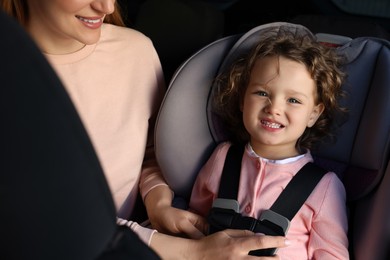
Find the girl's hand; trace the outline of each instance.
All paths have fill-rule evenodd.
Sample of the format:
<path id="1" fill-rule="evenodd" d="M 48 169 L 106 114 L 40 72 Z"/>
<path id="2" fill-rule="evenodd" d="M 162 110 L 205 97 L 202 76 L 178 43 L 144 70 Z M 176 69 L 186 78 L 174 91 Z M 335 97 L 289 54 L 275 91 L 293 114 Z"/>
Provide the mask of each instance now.
<path id="1" fill-rule="evenodd" d="M 154 228 L 160 232 L 172 235 L 180 236 L 198 239 L 204 236 L 208 228 L 207 222 L 203 217 L 185 210 L 178 209 L 171 206 L 173 194 L 167 186 L 160 186 L 151 190 L 147 195 L 145 199 L 145 205 L 147 210 L 148 216 L 153 228 Z"/>
<path id="2" fill-rule="evenodd" d="M 207 221 L 202 217 L 198 215 L 188 211 L 175 208 L 171 206 L 167 205 L 168 206 L 161 206 L 154 211 L 159 214 L 158 215 L 157 218 L 150 217 L 150 221 L 152 225 L 152 227 L 156 229 L 160 232 L 173 235 L 186 237 L 196 239 L 202 238 L 206 234 L 208 227 Z M 157 214 L 154 214 L 155 217 Z"/>

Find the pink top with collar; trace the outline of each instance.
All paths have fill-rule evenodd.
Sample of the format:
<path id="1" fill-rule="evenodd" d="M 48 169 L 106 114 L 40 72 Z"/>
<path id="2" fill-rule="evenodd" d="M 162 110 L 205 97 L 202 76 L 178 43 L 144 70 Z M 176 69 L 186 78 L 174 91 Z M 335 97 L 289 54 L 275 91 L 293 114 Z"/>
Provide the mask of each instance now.
<path id="1" fill-rule="evenodd" d="M 322 179 L 291 222 L 287 238 L 292 241 L 292 245 L 279 249 L 278 254 L 282 259 L 349 259 L 347 231 L 348 224 L 347 220 L 346 197 L 344 186 L 335 173 L 329 171 Z M 269 209 L 294 175 L 295 175 L 304 164 L 313 161 L 310 151 L 295 160 L 288 159 L 276 161 L 272 161 L 256 156 L 247 145 L 242 161 L 238 198 L 240 206 L 240 212 L 244 215 L 258 218 L 264 209 Z M 195 182 L 190 201 L 190 209 L 206 217 L 218 192 L 220 180 L 225 159 L 230 143 L 222 143 L 217 147 L 208 161 L 203 167 Z"/>
<path id="2" fill-rule="evenodd" d="M 90 137 L 102 166 L 118 212 L 118 216 L 125 219 L 118 220 L 118 224 L 130 226 L 146 243 L 150 243 L 152 235 L 155 231 L 141 226 L 131 221 L 125 221 L 130 215 L 134 207 L 135 200 L 139 191 L 144 198 L 151 189 L 162 185 L 166 185 L 156 161 L 154 153 L 153 137 L 154 123 L 157 112 L 165 91 L 163 73 L 157 53 L 150 39 L 138 31 L 128 28 L 103 23 L 100 40 L 95 44 L 86 46 L 77 52 L 61 55 L 45 55 L 61 79 L 77 110 Z"/>

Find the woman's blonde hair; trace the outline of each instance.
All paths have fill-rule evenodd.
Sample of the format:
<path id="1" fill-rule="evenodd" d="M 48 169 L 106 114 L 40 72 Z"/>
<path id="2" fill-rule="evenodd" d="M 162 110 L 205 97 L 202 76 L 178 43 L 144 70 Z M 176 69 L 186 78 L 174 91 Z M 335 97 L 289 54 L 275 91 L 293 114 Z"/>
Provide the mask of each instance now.
<path id="1" fill-rule="evenodd" d="M 2 10 L 6 12 L 9 15 L 17 19 L 23 26 L 27 26 L 27 25 L 29 18 L 29 10 L 27 2 L 27 0 L 2 0 L 1 2 L 1 6 Z M 113 13 L 106 16 L 105 18 L 105 22 L 108 23 L 120 26 L 125 26 L 125 24 L 122 17 L 120 8 L 118 2 L 115 2 L 115 9 Z"/>

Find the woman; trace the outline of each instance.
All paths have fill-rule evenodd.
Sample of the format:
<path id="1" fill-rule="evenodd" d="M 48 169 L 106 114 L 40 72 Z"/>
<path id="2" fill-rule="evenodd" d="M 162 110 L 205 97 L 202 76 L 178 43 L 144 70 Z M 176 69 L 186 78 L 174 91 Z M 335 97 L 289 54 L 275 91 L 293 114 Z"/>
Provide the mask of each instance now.
<path id="1" fill-rule="evenodd" d="M 133 209 L 139 186 L 148 211 L 159 208 L 172 199 L 172 193 L 162 177 L 156 162 L 153 149 L 153 118 L 157 111 L 164 92 L 164 81 L 161 66 L 156 52 L 150 40 L 139 32 L 119 26 L 123 24 L 115 0 L 54 0 L 50 1 L 40 0 L 2 0 L 2 7 L 7 13 L 15 17 L 29 32 L 58 74 L 75 105 L 94 146 L 103 168 L 118 211 L 119 223 L 130 227 L 163 258 L 176 259 L 198 259 L 203 257 L 219 259 L 247 257 L 247 252 L 255 248 L 282 246 L 286 243 L 284 239 L 261 236 L 254 236 L 251 232 L 235 231 L 220 232 L 210 237 L 194 240 L 168 236 L 140 226 L 136 223 L 124 220 L 129 217 Z M 201 218 L 189 212 L 178 211 L 189 223 L 180 228 L 186 234 L 186 226 L 192 227 L 194 223 L 199 223 L 202 230 L 203 222 Z M 173 210 L 169 205 L 166 210 Z"/>

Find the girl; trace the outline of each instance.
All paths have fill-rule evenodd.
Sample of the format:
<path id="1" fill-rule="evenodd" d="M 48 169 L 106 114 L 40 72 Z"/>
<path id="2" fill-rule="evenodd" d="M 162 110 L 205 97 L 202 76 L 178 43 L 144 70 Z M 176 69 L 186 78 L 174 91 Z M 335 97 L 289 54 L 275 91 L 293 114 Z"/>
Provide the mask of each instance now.
<path id="1" fill-rule="evenodd" d="M 226 155 L 231 143 L 246 144 L 242 160 L 238 194 L 238 199 L 241 214 L 258 219 L 263 211 L 269 209 L 288 183 L 304 164 L 313 161 L 310 150 L 317 141 L 329 135 L 335 114 L 345 112 L 337 103 L 342 94 L 341 86 L 343 75 L 339 68 L 341 60 L 332 49 L 322 46 L 309 34 L 291 32 L 288 28 L 280 27 L 265 31 L 260 40 L 249 55 L 236 61 L 227 72 L 218 79 L 215 94 L 215 111 L 227 125 L 232 135 L 231 141 L 219 144 L 197 177 L 190 200 L 190 210 L 207 217 L 214 199 L 218 196 L 219 184 Z M 281 259 L 348 259 L 346 196 L 343 184 L 334 172 L 328 172 L 321 180 L 291 222 L 287 237 L 293 244 L 287 248 L 282 248 L 277 252 Z"/>

